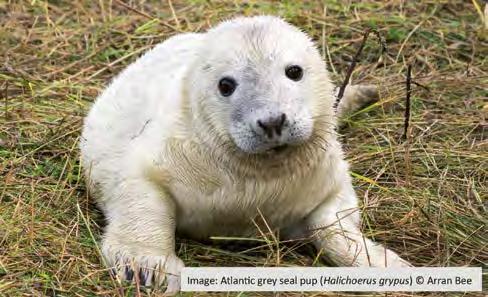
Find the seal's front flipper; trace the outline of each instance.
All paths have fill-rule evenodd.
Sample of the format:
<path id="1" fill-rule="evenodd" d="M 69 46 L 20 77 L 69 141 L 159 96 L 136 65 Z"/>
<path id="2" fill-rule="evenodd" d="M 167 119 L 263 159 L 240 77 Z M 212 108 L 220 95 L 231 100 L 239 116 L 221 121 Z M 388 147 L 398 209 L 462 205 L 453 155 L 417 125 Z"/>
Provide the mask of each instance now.
<path id="1" fill-rule="evenodd" d="M 345 90 L 344 94 L 340 101 L 337 107 L 337 114 L 338 118 L 340 118 L 347 114 L 355 111 L 367 105 L 379 101 L 379 96 L 378 87 L 374 85 L 348 85 Z"/>

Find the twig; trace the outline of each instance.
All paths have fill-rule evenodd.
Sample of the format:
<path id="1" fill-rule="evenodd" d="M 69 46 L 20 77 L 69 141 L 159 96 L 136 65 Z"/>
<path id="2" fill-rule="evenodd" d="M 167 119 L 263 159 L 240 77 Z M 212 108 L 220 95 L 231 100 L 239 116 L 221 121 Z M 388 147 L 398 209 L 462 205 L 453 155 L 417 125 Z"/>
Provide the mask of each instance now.
<path id="1" fill-rule="evenodd" d="M 6 80 L 4 92 L 5 106 L 5 112 L 4 117 L 5 115 L 5 121 L 9 120 L 8 119 L 8 94 L 9 82 L 10 81 Z"/>
<path id="2" fill-rule="evenodd" d="M 387 52 L 386 44 L 380 33 L 378 31 L 371 28 L 368 28 L 364 31 L 362 41 L 352 60 L 351 64 L 350 64 L 343 82 L 339 89 L 334 107 L 337 107 L 344 94 L 346 88 L 349 83 L 352 73 L 356 65 L 359 61 L 359 58 L 363 50 L 370 33 L 372 30 L 378 38 L 380 44 L 382 48 L 382 53 Z"/>
<path id="3" fill-rule="evenodd" d="M 381 46 L 381 54 L 385 53 L 389 55 L 387 46 L 386 42 L 384 38 L 380 33 L 380 32 L 374 29 L 371 29 L 372 31 L 378 39 L 378 41 Z"/>
<path id="4" fill-rule="evenodd" d="M 348 85 L 351 76 L 354 69 L 356 65 L 359 60 L 359 56 L 361 53 L 364 47 L 371 30 L 370 28 L 367 28 L 363 35 L 363 38 L 359 48 L 354 56 L 352 61 L 346 73 L 345 79 L 344 80 L 340 88 L 336 99 L 336 104 L 335 104 L 337 107 L 344 94 L 346 86 Z"/>
<path id="5" fill-rule="evenodd" d="M 426 91 L 430 92 L 430 88 L 422 84 L 421 84 L 414 80 L 412 80 L 411 83 L 426 90 Z"/>
<path id="6" fill-rule="evenodd" d="M 407 68 L 406 87 L 406 99 L 405 104 L 404 125 L 404 130 L 403 139 L 407 141 L 408 135 L 408 130 L 410 122 L 411 101 L 411 85 L 412 81 L 411 76 L 412 65 L 410 63 Z"/>

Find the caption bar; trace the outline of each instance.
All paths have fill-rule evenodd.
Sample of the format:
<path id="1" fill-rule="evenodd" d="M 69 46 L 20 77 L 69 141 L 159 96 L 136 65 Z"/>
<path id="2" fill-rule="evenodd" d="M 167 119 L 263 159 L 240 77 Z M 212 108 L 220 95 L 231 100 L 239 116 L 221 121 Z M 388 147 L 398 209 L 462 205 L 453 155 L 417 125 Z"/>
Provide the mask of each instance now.
<path id="1" fill-rule="evenodd" d="M 416 268 L 362 268 L 340 267 L 331 268 L 311 267 L 281 268 L 220 267 L 192 268 L 188 267 L 183 269 L 181 277 L 181 291 L 213 291 L 217 292 L 242 291 L 357 291 L 425 291 L 436 292 L 469 291 L 473 292 L 482 290 L 482 267 L 450 267 L 432 268 L 428 267 Z"/>

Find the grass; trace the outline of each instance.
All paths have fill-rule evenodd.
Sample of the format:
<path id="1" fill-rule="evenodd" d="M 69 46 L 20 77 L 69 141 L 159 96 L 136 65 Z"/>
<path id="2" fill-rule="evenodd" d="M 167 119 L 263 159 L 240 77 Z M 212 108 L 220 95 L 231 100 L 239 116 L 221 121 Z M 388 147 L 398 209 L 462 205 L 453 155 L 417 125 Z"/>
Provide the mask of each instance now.
<path id="1" fill-rule="evenodd" d="M 488 39 L 481 11 L 483 1 L 399 1 L 326 1 L 325 9 L 321 1 L 172 1 L 75 1 L 4 0 L 0 4 L 0 296 L 130 296 L 139 294 L 132 286 L 116 284 L 102 264 L 96 245 L 102 234 L 103 217 L 87 194 L 80 170 L 77 145 L 83 117 L 98 94 L 114 75 L 148 48 L 181 31 L 203 31 L 223 18 L 235 15 L 279 14 L 309 33 L 316 41 L 337 83 L 341 81 L 364 31 L 369 26 L 380 31 L 388 46 L 388 53 L 382 55 L 374 36 L 370 37 L 352 77 L 353 83 L 366 82 L 381 85 L 381 101 L 344 119 L 341 132 L 358 194 L 362 202 L 363 229 L 368 236 L 387 245 L 417 266 L 488 266 L 488 163 L 487 134 Z M 211 244 L 178 239 L 178 254 L 188 266 L 224 266 L 323 265 L 312 248 L 271 243 L 266 234 L 253 243 L 214 239 Z M 402 141 L 406 67 L 413 63 L 413 88 L 410 132 L 408 140 Z M 250 293 L 228 293 L 221 296 L 257 296 Z M 466 294 L 435 293 L 421 295 L 438 296 Z M 206 295 L 187 293 L 183 296 L 202 296 Z M 154 297 L 158 293 L 140 292 Z M 406 293 L 389 296 L 413 296 Z M 483 296 L 482 292 L 465 295 Z M 286 296 L 301 296 L 290 292 Z"/>

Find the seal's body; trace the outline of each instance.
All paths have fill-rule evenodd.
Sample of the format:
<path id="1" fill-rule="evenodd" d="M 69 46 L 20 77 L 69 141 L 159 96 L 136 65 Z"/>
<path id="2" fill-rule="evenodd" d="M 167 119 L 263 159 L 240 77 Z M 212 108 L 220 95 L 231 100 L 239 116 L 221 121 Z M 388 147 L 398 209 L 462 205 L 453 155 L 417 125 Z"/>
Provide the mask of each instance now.
<path id="1" fill-rule="evenodd" d="M 316 246 L 324 251 L 330 259 L 340 265 L 371 266 L 390 266 L 409 265 L 393 252 L 363 238 L 359 228 L 358 206 L 341 148 L 335 135 L 334 87 L 329 79 L 325 65 L 313 44 L 305 34 L 278 18 L 263 16 L 230 20 L 203 34 L 184 34 L 173 37 L 157 46 L 123 71 L 96 101 L 86 119 L 81 142 L 82 160 L 91 190 L 99 200 L 108 222 L 102 246 L 103 253 L 110 266 L 114 266 L 122 279 L 134 279 L 134 273 L 124 265 L 141 271 L 139 280 L 144 284 L 162 283 L 167 273 L 168 291 L 178 290 L 178 276 L 183 264 L 175 254 L 175 233 L 196 238 L 215 236 L 246 236 L 256 232 L 259 222 L 287 237 L 313 237 Z M 355 97 L 360 98 L 361 87 L 349 89 L 343 101 L 349 104 Z"/>

